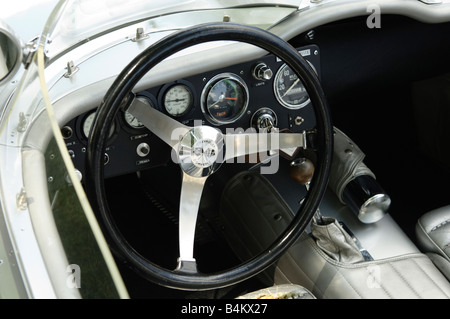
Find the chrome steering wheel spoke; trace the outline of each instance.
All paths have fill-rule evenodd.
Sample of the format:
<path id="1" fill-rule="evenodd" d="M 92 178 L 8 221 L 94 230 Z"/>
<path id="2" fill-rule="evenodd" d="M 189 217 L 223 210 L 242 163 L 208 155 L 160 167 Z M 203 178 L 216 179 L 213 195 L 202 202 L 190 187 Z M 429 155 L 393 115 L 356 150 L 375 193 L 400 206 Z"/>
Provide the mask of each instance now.
<path id="1" fill-rule="evenodd" d="M 282 149 L 295 148 L 299 147 L 306 148 L 306 132 L 298 133 L 286 133 L 272 132 L 270 133 L 252 133 L 230 134 L 225 134 L 226 150 L 224 160 L 226 161 L 241 156 L 270 151 L 274 151 Z"/>
<path id="2" fill-rule="evenodd" d="M 156 135 L 168 145 L 175 149 L 177 146 L 182 136 L 183 136 L 189 131 L 190 127 L 184 125 L 148 105 L 138 98 L 134 98 L 127 111 L 139 120 L 142 124 Z"/>
<path id="3" fill-rule="evenodd" d="M 179 214 L 179 254 L 177 271 L 186 272 L 196 272 L 196 265 L 194 255 L 194 243 L 197 217 L 204 185 L 208 176 L 214 172 L 218 167 L 217 160 L 223 146 L 222 135 L 219 131 L 207 126 L 190 128 L 151 107 L 135 97 L 127 111 L 137 118 L 144 125 L 175 151 L 177 155 L 176 159 L 182 168 L 183 175 L 180 199 Z"/>
<path id="4" fill-rule="evenodd" d="M 181 191 L 179 214 L 179 251 L 180 255 L 178 260 L 179 265 L 184 262 L 195 262 L 194 253 L 194 242 L 196 225 L 200 202 L 203 190 L 207 177 L 193 177 L 183 171 L 183 179 Z"/>

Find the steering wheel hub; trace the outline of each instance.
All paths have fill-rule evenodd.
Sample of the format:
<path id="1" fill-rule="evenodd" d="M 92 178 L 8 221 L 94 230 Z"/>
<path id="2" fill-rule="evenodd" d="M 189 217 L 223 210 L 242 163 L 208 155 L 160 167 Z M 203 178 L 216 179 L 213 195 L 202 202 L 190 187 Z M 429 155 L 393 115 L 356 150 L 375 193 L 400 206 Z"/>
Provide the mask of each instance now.
<path id="1" fill-rule="evenodd" d="M 198 126 L 190 129 L 183 137 L 178 148 L 178 157 L 179 163 L 184 172 L 193 177 L 206 177 L 217 171 L 223 161 L 224 147 L 224 139 L 222 133 L 218 130 L 208 126 Z"/>

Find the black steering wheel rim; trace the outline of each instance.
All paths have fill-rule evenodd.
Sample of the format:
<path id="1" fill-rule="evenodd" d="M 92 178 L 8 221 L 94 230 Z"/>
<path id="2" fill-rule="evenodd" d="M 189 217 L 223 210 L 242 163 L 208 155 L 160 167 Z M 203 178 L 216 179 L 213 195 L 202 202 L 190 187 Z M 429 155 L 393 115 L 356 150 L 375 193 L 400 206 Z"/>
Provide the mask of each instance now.
<path id="1" fill-rule="evenodd" d="M 204 290 L 228 286 L 244 280 L 264 270 L 279 258 L 298 238 L 308 225 L 318 207 L 326 189 L 332 155 L 332 126 L 324 93 L 317 77 L 308 64 L 295 49 L 282 39 L 268 32 L 258 28 L 230 23 L 212 23 L 195 26 L 172 34 L 151 46 L 140 54 L 124 68 L 106 94 L 98 111 L 88 140 L 87 157 L 86 191 L 91 204 L 100 217 L 101 225 L 113 251 L 118 257 L 123 259 L 136 271 L 148 280 L 166 287 L 187 290 Z M 107 138 L 111 124 L 125 101 L 141 78 L 156 65 L 173 54 L 194 45 L 212 41 L 225 41 L 227 40 L 248 43 L 261 48 L 279 57 L 297 73 L 306 88 L 312 103 L 317 121 L 316 132 L 317 159 L 315 173 L 310 185 L 310 189 L 301 208 L 283 234 L 267 249 L 253 258 L 238 266 L 218 273 L 210 274 L 165 269 L 149 261 L 135 251 L 121 234 L 111 215 L 106 196 L 104 181 L 103 156 Z"/>

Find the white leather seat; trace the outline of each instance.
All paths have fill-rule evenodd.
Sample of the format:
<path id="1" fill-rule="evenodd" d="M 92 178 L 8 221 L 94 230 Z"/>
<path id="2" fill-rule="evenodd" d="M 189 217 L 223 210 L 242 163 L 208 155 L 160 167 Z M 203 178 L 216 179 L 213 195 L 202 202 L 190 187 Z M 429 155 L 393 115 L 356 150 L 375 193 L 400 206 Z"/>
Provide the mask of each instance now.
<path id="1" fill-rule="evenodd" d="M 304 238 L 291 248 L 288 253 L 282 256 L 278 262 L 274 274 L 275 283 L 280 284 L 289 282 L 302 285 L 309 290 L 319 299 L 420 299 L 450 299 L 450 283 L 425 254 L 418 253 L 366 262 L 350 263 L 337 261 L 326 254 L 323 250 L 318 247 L 316 242 L 311 236 L 304 236 Z"/>
<path id="2" fill-rule="evenodd" d="M 336 222 L 333 233 L 328 226 L 332 225 L 331 220 L 326 229 L 322 231 L 320 226 L 311 233 L 305 232 L 301 238 L 279 259 L 277 263 L 258 276 L 267 286 L 287 284 L 301 285 L 319 299 L 324 298 L 364 298 L 368 299 L 381 298 L 392 298 L 406 299 L 421 298 L 434 299 L 441 298 L 450 299 L 450 282 L 425 253 L 411 253 L 383 259 L 368 261 L 348 253 L 352 249 L 351 242 L 338 231 Z M 221 206 L 221 211 L 224 222 L 224 232 L 232 247 L 237 247 L 235 253 L 243 260 L 247 260 L 269 245 L 288 224 L 292 218 L 292 211 L 265 179 L 257 174 L 246 173 L 237 176 L 228 185 Z M 441 234 L 434 230 L 433 236 L 438 235 L 434 240 L 444 244 L 439 246 L 441 251 L 448 251 L 448 246 L 441 239 Z M 438 223 L 430 228 L 427 222 L 423 229 L 443 229 L 449 227 Z M 443 256 L 434 253 L 437 257 L 447 261 Z M 450 206 L 447 211 L 450 215 Z"/>
<path id="3" fill-rule="evenodd" d="M 425 214 L 419 219 L 416 225 L 416 236 L 418 245 L 424 253 L 426 253 L 436 266 L 446 277 L 450 282 L 450 205 L 436 209 Z"/>

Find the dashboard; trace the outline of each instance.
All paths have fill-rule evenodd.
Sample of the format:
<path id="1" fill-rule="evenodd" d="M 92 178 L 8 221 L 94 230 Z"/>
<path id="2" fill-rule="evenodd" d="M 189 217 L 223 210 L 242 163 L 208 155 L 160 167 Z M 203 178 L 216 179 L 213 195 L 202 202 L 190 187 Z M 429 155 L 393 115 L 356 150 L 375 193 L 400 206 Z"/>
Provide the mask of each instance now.
<path id="1" fill-rule="evenodd" d="M 177 120 L 184 125 L 207 125 L 215 127 L 225 133 L 231 129 L 235 132 L 251 129 L 268 129 L 275 127 L 282 131 L 299 132 L 311 130 L 316 126 L 314 111 L 305 88 L 298 76 L 280 59 L 271 54 L 259 59 L 181 79 L 135 93 L 140 100 Z M 112 125 L 104 155 L 105 178 L 121 175 L 166 164 L 170 159 L 170 148 L 128 112 L 120 111 Z M 61 130 L 71 157 L 80 176 L 84 176 L 86 155 L 89 134 L 95 119 L 96 108 L 76 117 L 64 125 Z M 318 45 L 309 45 L 296 48 L 320 78 L 320 51 Z"/>

